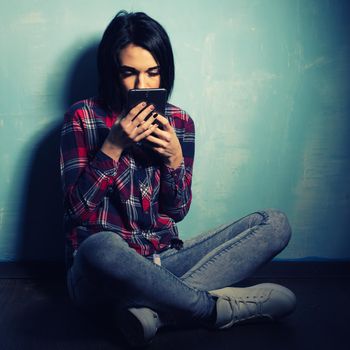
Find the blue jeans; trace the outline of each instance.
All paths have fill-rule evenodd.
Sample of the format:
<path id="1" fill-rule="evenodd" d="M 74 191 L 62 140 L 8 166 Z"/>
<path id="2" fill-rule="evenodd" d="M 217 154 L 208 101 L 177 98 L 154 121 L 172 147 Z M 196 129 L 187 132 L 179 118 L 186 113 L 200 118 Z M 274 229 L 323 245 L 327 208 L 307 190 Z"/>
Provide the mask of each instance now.
<path id="1" fill-rule="evenodd" d="M 275 210 L 266 210 L 255 213 L 184 242 L 184 247 L 180 250 L 170 249 L 160 254 L 162 265 L 158 266 L 149 258 L 143 257 L 130 248 L 120 236 L 112 232 L 102 232 L 92 235 L 81 244 L 74 259 L 73 265 L 68 272 L 68 286 L 71 298 L 78 305 L 89 309 L 105 307 L 110 308 L 148 307 L 157 312 L 163 320 L 169 323 L 185 320 L 198 324 L 206 324 L 210 318 L 215 306 L 215 301 L 208 291 L 233 285 L 249 276 L 259 267 L 269 261 L 283 249 L 289 242 L 291 231 L 287 218 L 282 212 Z"/>

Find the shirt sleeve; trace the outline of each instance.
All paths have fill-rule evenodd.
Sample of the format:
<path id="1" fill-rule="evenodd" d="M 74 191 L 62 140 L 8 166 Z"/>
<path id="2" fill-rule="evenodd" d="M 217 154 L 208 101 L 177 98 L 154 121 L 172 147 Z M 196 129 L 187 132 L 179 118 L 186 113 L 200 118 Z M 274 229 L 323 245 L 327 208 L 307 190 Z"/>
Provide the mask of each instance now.
<path id="1" fill-rule="evenodd" d="M 91 126 L 86 126 L 79 110 L 77 110 L 73 113 L 66 113 L 61 133 L 60 161 L 65 210 L 71 220 L 78 224 L 90 219 L 96 213 L 101 202 L 106 195 L 112 188 L 113 184 L 118 176 L 126 166 L 121 157 L 117 162 L 112 159 L 99 150 L 94 154 L 89 150 L 88 145 L 91 141 L 93 131 Z"/>
<path id="2" fill-rule="evenodd" d="M 184 159 L 181 165 L 174 169 L 164 165 L 161 168 L 160 209 L 163 212 L 169 216 L 176 222 L 180 221 L 185 217 L 189 210 L 192 199 L 192 193 L 191 188 L 195 146 L 195 128 L 193 120 L 187 115 L 188 119 L 185 123 L 185 126 L 181 129 L 177 129 L 175 124 L 175 129 L 181 145 Z"/>

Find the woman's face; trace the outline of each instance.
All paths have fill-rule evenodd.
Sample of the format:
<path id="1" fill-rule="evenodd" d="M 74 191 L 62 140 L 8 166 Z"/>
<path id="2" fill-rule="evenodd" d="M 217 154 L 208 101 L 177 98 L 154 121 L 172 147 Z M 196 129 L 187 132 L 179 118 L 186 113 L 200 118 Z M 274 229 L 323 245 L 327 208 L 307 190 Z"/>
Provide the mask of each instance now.
<path id="1" fill-rule="evenodd" d="M 160 87 L 160 68 L 151 53 L 142 47 L 136 46 L 134 44 L 130 44 L 120 51 L 119 61 L 120 59 L 120 76 L 122 83 L 127 91 L 131 89 L 158 88 Z"/>

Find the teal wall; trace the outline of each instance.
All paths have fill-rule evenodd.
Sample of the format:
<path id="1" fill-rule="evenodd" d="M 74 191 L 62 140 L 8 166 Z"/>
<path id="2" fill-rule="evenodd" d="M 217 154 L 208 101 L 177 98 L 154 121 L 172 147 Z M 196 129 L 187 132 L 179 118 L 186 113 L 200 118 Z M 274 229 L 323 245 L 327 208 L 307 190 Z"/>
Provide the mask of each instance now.
<path id="1" fill-rule="evenodd" d="M 186 109 L 197 123 L 197 145 L 193 189 L 194 198 L 190 213 L 180 225 L 182 236 L 186 238 L 258 209 L 269 207 L 280 208 L 288 214 L 295 233 L 288 247 L 279 257 L 283 259 L 319 258 L 326 259 L 350 259 L 350 240 L 347 222 L 350 212 L 350 142 L 349 101 L 350 51 L 347 1 L 298 0 L 237 0 L 217 1 L 193 0 L 87 1 L 14 0 L 1 2 L 0 25 L 0 261 L 62 259 L 61 212 L 58 169 L 58 133 L 64 111 L 74 100 L 93 93 L 96 74 L 93 60 L 97 44 L 105 27 L 119 9 L 145 11 L 160 21 L 168 31 L 174 47 L 176 63 L 176 81 L 172 102 Z"/>

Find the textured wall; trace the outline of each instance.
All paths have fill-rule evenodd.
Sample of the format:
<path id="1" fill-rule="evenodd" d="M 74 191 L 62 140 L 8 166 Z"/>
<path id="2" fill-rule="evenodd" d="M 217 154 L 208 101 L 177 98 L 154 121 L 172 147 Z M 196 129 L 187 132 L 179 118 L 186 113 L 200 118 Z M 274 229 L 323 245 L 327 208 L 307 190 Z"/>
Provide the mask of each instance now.
<path id="1" fill-rule="evenodd" d="M 57 162 L 58 156 L 59 128 L 65 108 L 75 100 L 94 93 L 96 80 L 94 58 L 97 43 L 106 25 L 119 9 L 142 10 L 159 20 L 167 29 L 174 47 L 176 63 L 176 81 L 172 102 L 186 109 L 195 120 L 197 131 L 197 148 L 193 188 L 194 198 L 190 214 L 180 225 L 183 237 L 191 237 L 197 233 L 264 207 L 278 207 L 288 214 L 294 230 L 293 240 L 279 258 L 292 259 L 311 257 L 341 259 L 350 257 L 350 239 L 346 223 L 350 213 L 350 150 L 349 93 L 350 59 L 348 12 L 347 1 L 306 0 L 302 1 L 253 0 L 205 1 L 196 0 L 100 1 L 92 4 L 82 1 L 15 0 L 1 4 L 0 19 L 0 261 L 31 259 L 60 259 L 63 255 L 63 239 L 61 233 L 61 208 Z"/>

